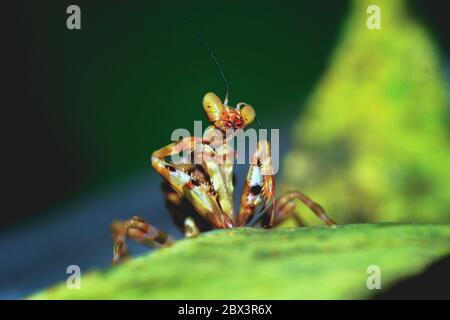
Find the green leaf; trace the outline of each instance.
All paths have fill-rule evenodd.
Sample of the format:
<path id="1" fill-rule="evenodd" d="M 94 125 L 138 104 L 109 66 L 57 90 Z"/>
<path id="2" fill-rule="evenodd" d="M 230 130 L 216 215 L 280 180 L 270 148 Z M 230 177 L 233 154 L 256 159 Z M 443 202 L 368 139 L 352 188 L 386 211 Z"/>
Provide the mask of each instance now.
<path id="1" fill-rule="evenodd" d="M 450 96 L 444 73 L 445 68 L 436 45 L 424 26 L 409 9 L 410 1 L 374 0 L 354 0 L 352 9 L 339 42 L 330 60 L 330 66 L 311 94 L 306 104 L 306 113 L 300 114 L 295 122 L 292 147 L 283 159 L 282 182 L 278 191 L 289 190 L 302 190 L 323 206 L 340 223 L 397 221 L 401 222 L 446 223 L 450 222 L 450 199 L 448 192 L 450 154 L 448 110 Z M 366 11 L 369 5 L 379 5 L 381 12 L 381 30 L 369 30 L 366 26 L 368 15 Z M 308 225 L 315 222 L 304 215 Z"/>
<path id="2" fill-rule="evenodd" d="M 367 268 L 371 265 L 380 266 L 382 291 L 388 288 L 399 279 L 419 273 L 429 264 L 450 252 L 450 225 L 426 225 L 382 223 L 343 225 L 334 228 L 326 227 L 302 228 L 283 228 L 268 230 L 249 228 L 241 228 L 214 231 L 202 234 L 199 238 L 182 240 L 171 247 L 147 254 L 106 270 L 82 274 L 80 290 L 69 290 L 64 283 L 35 295 L 32 299 L 324 299 L 369 298 L 380 291 L 367 289 Z"/>

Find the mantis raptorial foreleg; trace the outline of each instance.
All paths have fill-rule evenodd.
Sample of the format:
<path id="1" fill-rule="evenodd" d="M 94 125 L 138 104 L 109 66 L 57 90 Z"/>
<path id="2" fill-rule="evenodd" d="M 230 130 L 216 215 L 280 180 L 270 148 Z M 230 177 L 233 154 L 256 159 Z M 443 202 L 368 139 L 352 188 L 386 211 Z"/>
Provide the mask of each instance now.
<path id="1" fill-rule="evenodd" d="M 155 151 L 152 156 L 152 165 L 157 172 L 166 179 L 175 191 L 184 196 L 190 201 L 195 209 L 202 217 L 211 222 L 212 225 L 217 228 L 225 228 L 234 226 L 234 216 L 232 203 L 218 164 L 213 160 L 214 151 L 209 145 L 209 141 L 198 137 L 188 137 Z M 208 175 L 208 179 L 201 180 L 194 177 L 184 171 L 180 165 L 172 163 L 166 161 L 165 158 L 185 151 L 193 152 L 197 151 L 202 158 L 201 163 Z"/>

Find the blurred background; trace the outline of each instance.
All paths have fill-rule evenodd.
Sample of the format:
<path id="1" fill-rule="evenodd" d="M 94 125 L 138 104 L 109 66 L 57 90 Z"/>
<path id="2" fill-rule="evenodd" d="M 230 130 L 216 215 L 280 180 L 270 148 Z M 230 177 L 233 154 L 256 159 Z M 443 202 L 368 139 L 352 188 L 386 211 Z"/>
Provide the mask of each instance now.
<path id="1" fill-rule="evenodd" d="M 115 4 L 105 1 L 12 2 L 6 5 L 6 35 L 4 39 L 4 126 L 4 209 L 0 221 L 0 298 L 20 298 L 66 278 L 66 266 L 78 264 L 83 272 L 110 265 L 112 246 L 109 227 L 111 221 L 139 214 L 155 225 L 178 235 L 164 206 L 159 177 L 150 167 L 149 158 L 152 151 L 168 144 L 174 128 L 193 129 L 193 120 L 204 120 L 201 99 L 206 92 L 213 91 L 223 98 L 224 88 L 218 73 L 185 15 L 191 15 L 214 51 L 229 81 L 231 105 L 243 100 L 253 105 L 264 128 L 280 128 L 282 168 L 277 178 L 279 190 L 300 189 L 322 204 L 338 222 L 402 221 L 448 223 L 450 198 L 449 99 L 449 25 L 444 3 L 440 1 L 198 1 L 187 3 L 183 1 L 137 1 Z M 66 9 L 72 3 L 81 7 L 81 30 L 68 30 Z M 368 4 L 378 4 L 381 9 L 381 30 L 367 30 Z M 238 169 L 238 186 L 243 183 L 246 167 Z M 143 248 L 131 245 L 134 253 L 142 252 Z"/>

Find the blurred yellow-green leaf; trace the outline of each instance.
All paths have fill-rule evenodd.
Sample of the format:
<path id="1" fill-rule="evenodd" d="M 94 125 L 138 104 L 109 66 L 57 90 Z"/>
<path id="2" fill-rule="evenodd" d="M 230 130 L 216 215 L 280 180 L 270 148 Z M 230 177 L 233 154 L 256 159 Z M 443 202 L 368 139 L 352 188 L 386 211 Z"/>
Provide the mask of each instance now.
<path id="1" fill-rule="evenodd" d="M 323 205 L 337 222 L 398 221 L 421 222 L 448 222 L 450 202 L 449 184 L 450 178 L 450 158 L 448 118 L 449 94 L 444 79 L 438 50 L 427 32 L 408 10 L 406 1 L 366 1 L 356 0 L 337 48 L 332 57 L 329 69 L 323 75 L 307 103 L 307 111 L 298 118 L 294 130 L 294 146 L 284 161 L 282 189 L 301 189 Z M 381 30 L 369 30 L 366 26 L 367 17 L 366 8 L 371 4 L 377 4 L 381 10 Z"/>

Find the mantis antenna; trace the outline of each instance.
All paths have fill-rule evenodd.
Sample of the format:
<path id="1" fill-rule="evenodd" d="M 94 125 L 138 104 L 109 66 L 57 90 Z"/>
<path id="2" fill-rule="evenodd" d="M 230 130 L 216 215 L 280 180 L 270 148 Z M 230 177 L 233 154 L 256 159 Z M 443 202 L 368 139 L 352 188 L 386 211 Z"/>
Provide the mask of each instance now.
<path id="1" fill-rule="evenodd" d="M 194 29 L 198 37 L 202 42 L 205 47 L 208 51 L 213 61 L 220 73 L 222 79 L 224 83 L 226 89 L 226 93 L 224 101 L 224 105 L 228 105 L 229 86 L 223 71 L 218 62 L 212 50 L 211 49 L 195 23 L 192 17 L 188 14 L 187 13 L 188 18 Z"/>
<path id="2" fill-rule="evenodd" d="M 223 71 L 214 54 L 212 50 L 205 39 L 202 35 L 199 29 L 195 23 L 191 15 L 188 12 L 187 16 L 195 31 L 198 37 L 202 42 L 205 47 L 208 51 L 212 59 L 220 74 L 225 86 L 226 92 L 225 98 L 224 101 L 224 105 L 228 105 L 229 89 L 228 83 L 225 76 Z M 255 119 L 260 129 L 261 128 L 262 128 L 261 124 L 257 118 L 255 116 Z"/>

